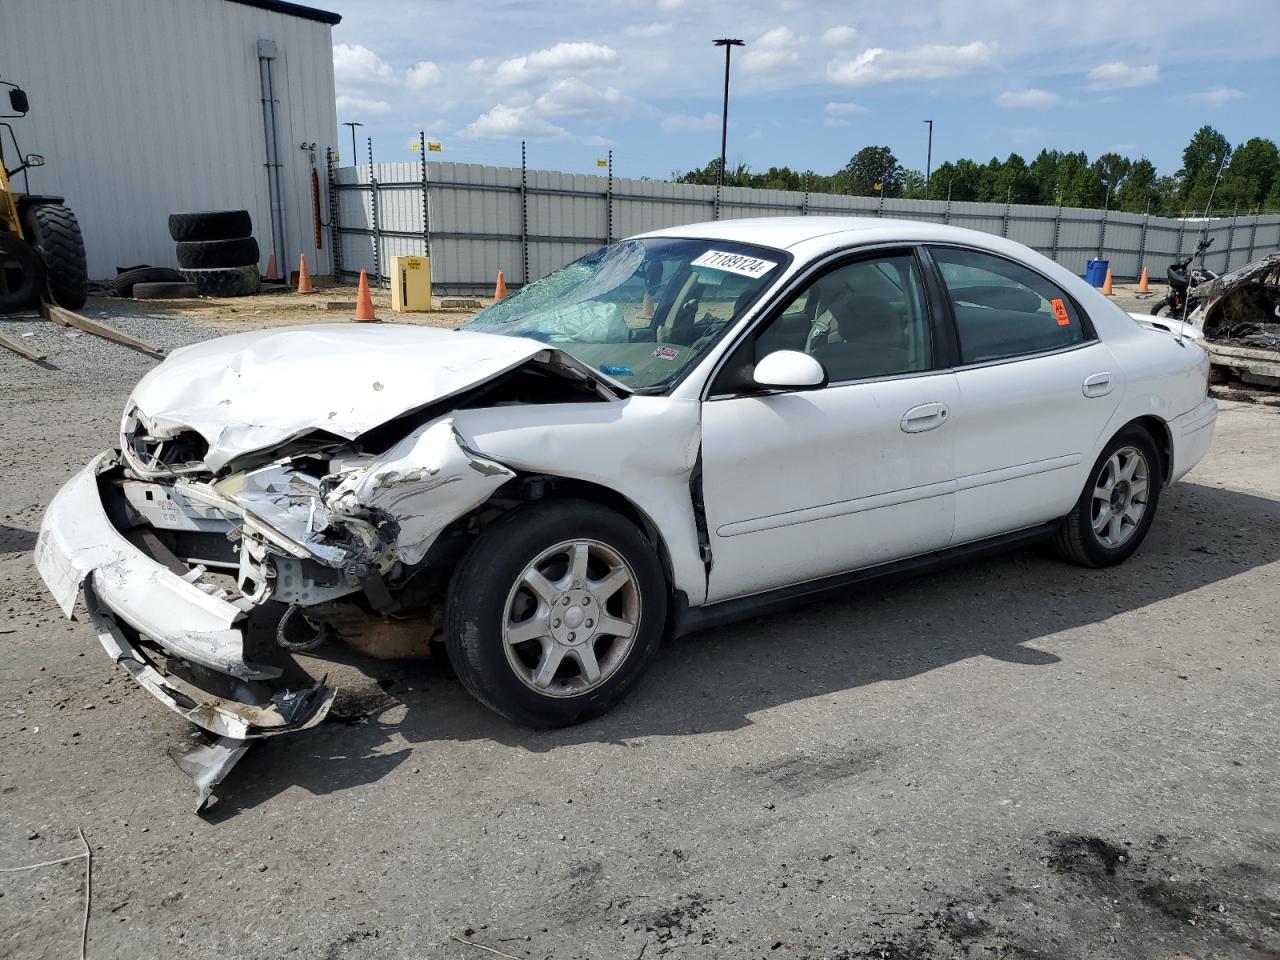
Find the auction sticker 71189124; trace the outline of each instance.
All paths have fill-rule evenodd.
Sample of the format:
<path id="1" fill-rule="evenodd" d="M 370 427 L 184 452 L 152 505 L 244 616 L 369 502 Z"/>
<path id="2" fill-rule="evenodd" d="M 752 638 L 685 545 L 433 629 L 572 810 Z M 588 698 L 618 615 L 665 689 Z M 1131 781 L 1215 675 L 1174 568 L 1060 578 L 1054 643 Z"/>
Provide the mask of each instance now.
<path id="1" fill-rule="evenodd" d="M 691 266 L 709 268 L 752 278 L 758 278 L 763 276 L 775 267 L 776 263 L 756 257 L 724 251 L 708 250 L 691 262 Z"/>

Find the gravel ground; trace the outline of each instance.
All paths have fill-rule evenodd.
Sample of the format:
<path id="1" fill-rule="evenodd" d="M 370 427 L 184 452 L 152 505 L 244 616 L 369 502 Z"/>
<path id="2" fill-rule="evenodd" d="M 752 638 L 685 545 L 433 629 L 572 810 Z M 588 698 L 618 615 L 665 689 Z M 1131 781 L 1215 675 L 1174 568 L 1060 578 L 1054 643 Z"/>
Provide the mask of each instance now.
<path id="1" fill-rule="evenodd" d="M 77 854 L 82 827 L 94 851 L 89 957 L 482 958 L 474 942 L 516 958 L 771 957 L 810 958 L 1273 958 L 1280 955 L 1280 735 L 1277 731 L 1280 411 L 1271 398 L 1224 403 L 1211 456 L 1163 499 L 1152 535 L 1131 562 L 1111 571 L 1081 571 L 1031 549 L 692 637 L 666 646 L 632 698 L 608 717 L 567 731 L 532 733 L 501 721 L 470 701 L 444 663 L 375 663 L 333 650 L 344 695 L 333 718 L 313 731 L 256 747 L 234 771 L 206 819 L 191 814 L 192 788 L 164 754 L 189 742 L 189 729 L 109 664 L 86 624 L 63 621 L 32 568 L 29 554 L 43 509 L 59 484 L 112 438 L 126 393 L 152 358 L 31 321 L 56 370 L 0 353 L 0 389 L 9 401 L 0 431 L 0 639 L 9 655 L 0 676 L 0 868 Z M 76 954 L 84 892 L 82 861 L 0 876 L 0 957 L 62 958 Z M 210 332 L 192 321 L 115 315 L 110 322 L 170 348 Z"/>

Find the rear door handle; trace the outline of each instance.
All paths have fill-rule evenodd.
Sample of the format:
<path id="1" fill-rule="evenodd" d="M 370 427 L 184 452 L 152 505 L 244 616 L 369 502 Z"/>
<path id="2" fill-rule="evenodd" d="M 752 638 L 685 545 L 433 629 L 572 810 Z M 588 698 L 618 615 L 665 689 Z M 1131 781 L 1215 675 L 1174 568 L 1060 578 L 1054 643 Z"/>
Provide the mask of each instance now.
<path id="1" fill-rule="evenodd" d="M 944 424 L 949 415 L 949 409 L 946 404 L 939 402 L 933 402 L 916 406 L 906 412 L 901 421 L 901 429 L 907 433 L 922 433 L 936 428 Z"/>
<path id="2" fill-rule="evenodd" d="M 1112 386 L 1111 374 L 1107 371 L 1088 376 L 1083 383 L 1083 393 L 1085 397 L 1094 398 L 1105 396 L 1111 392 Z"/>

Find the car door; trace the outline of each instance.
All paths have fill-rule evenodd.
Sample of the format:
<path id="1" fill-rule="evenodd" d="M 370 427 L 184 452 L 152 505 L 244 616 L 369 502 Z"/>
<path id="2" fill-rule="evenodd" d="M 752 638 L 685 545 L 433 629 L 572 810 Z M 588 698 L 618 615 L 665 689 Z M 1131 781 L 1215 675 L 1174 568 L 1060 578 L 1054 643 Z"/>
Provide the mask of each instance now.
<path id="1" fill-rule="evenodd" d="M 929 251 L 946 291 L 958 341 L 959 405 L 952 422 L 956 446 L 957 487 L 953 544 L 960 544 L 1054 520 L 1068 512 L 1081 491 L 1104 430 L 1123 394 L 1122 373 L 1111 352 L 1096 336 L 1086 314 L 1063 289 L 1027 266 L 987 252 L 952 246 L 932 246 Z"/>
<path id="2" fill-rule="evenodd" d="M 952 536 L 955 445 L 949 418 L 958 396 L 954 373 L 936 369 L 933 328 L 924 283 L 924 265 L 913 250 L 897 248 L 831 262 L 785 293 L 733 352 L 711 386 L 703 408 L 702 486 L 710 552 L 709 602 L 742 596 L 927 552 L 946 545 Z M 765 392 L 750 387 L 750 370 L 767 354 L 784 349 L 807 351 L 824 365 L 830 382 L 813 390 Z"/>

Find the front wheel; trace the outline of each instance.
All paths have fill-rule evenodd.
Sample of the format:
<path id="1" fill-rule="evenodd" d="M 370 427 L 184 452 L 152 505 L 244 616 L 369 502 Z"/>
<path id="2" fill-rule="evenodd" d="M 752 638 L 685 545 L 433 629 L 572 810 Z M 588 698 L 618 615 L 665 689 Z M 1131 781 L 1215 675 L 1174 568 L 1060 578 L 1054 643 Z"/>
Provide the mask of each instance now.
<path id="1" fill-rule="evenodd" d="M 467 690 L 488 707 L 516 722 L 539 727 L 568 726 L 601 715 L 621 701 L 635 684 L 662 637 L 666 614 L 667 588 L 653 546 L 631 522 L 611 510 L 582 500 L 547 500 L 519 507 L 484 529 L 452 575 L 447 601 L 446 644 L 451 663 Z"/>
<path id="2" fill-rule="evenodd" d="M 1151 316 L 1169 316 L 1172 312 L 1172 300 L 1168 296 L 1153 305 L 1150 311 Z"/>
<path id="3" fill-rule="evenodd" d="M 1112 439 L 1094 465 L 1084 489 L 1071 512 L 1063 521 L 1054 539 L 1055 548 L 1063 558 L 1084 566 L 1102 567 L 1121 563 L 1135 552 L 1147 534 L 1155 515 L 1161 488 L 1161 463 L 1159 453 L 1149 434 L 1139 427 L 1127 427 Z"/>

